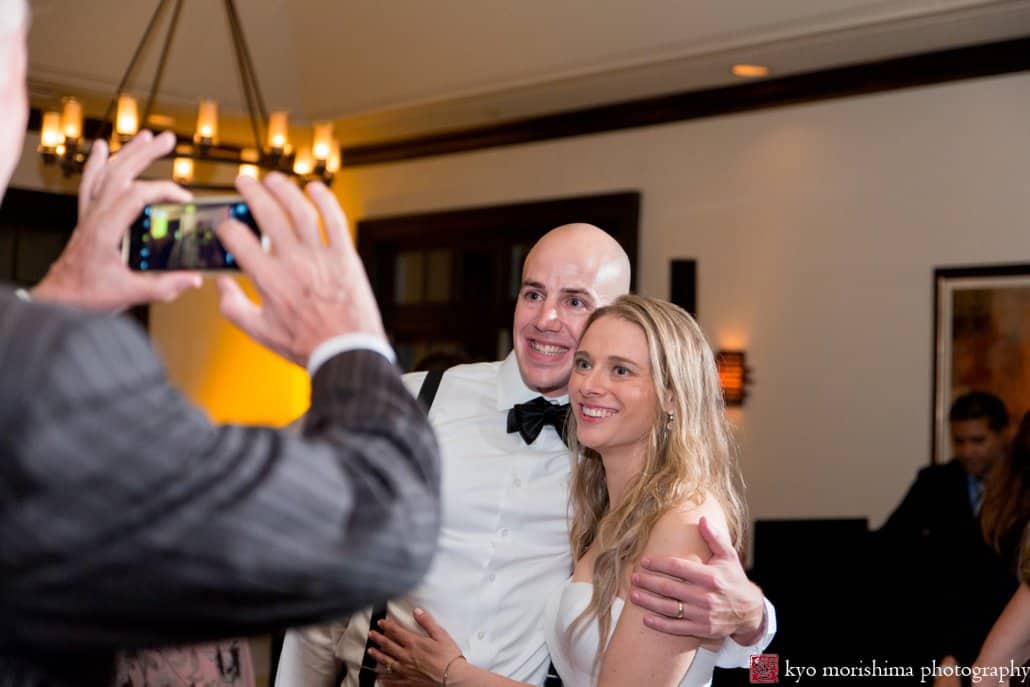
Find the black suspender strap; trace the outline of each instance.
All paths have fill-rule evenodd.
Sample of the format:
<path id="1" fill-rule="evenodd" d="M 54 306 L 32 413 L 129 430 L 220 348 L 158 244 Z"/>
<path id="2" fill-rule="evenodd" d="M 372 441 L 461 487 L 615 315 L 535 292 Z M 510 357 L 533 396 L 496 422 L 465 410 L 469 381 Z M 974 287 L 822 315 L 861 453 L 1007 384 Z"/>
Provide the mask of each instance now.
<path id="1" fill-rule="evenodd" d="M 435 369 L 428 372 L 421 386 L 417 399 L 423 406 L 427 414 L 431 408 L 443 376 L 446 370 L 442 369 Z"/>
<path id="2" fill-rule="evenodd" d="M 367 637 L 359 675 L 359 687 L 374 687 L 377 675 L 377 671 L 378 665 L 375 659 L 370 655 L 369 651 L 372 646 L 371 639 Z M 386 606 L 373 608 L 369 625 L 369 631 L 377 627 L 378 622 L 386 618 L 387 612 Z"/>
<path id="3" fill-rule="evenodd" d="M 435 369 L 429 371 L 424 379 L 419 391 L 417 399 L 428 413 L 431 408 L 440 384 L 445 369 Z M 359 673 L 359 687 L 374 687 L 377 674 L 377 663 L 368 652 L 372 645 L 371 641 L 367 637 Z M 368 630 L 375 629 L 379 621 L 386 618 L 387 612 L 386 606 L 373 608 Z"/>

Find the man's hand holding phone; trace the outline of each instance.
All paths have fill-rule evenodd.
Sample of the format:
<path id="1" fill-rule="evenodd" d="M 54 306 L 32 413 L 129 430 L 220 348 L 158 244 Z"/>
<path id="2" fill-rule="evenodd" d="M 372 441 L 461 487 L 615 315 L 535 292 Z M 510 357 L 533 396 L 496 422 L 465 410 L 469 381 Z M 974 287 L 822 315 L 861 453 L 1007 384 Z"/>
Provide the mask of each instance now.
<path id="1" fill-rule="evenodd" d="M 225 221 L 215 232 L 256 286 L 263 302 L 259 306 L 250 301 L 231 277 L 223 277 L 218 280 L 223 314 L 258 342 L 300 365 L 305 365 L 315 347 L 336 335 L 362 333 L 386 341 L 380 315 L 363 267 L 355 251 L 343 211 L 329 190 L 319 182 L 308 184 L 306 196 L 282 174 L 271 173 L 262 184 L 245 176 L 237 179 L 237 186 L 266 237 L 272 241 L 273 253 L 267 254 L 251 228 L 236 220 Z M 83 173 L 79 202 L 79 222 L 68 245 L 40 283 L 31 291 L 34 298 L 99 310 L 120 310 L 139 303 L 173 300 L 186 290 L 201 286 L 201 275 L 191 272 L 138 272 L 129 269 L 119 248 L 131 223 L 141 214 L 146 205 L 159 202 L 190 202 L 191 194 L 171 181 L 139 181 L 138 176 L 155 160 L 171 152 L 177 140 L 169 131 L 156 137 L 144 130 L 110 159 L 105 142 L 96 140 Z M 324 228 L 328 243 L 323 242 L 320 225 Z"/>
<path id="2" fill-rule="evenodd" d="M 172 271 L 197 270 L 206 273 L 238 270 L 234 257 L 216 237 L 215 228 L 228 218 L 238 219 L 248 225 L 256 236 L 261 236 L 260 231 L 245 202 L 238 196 L 207 196 L 185 203 L 160 203 L 147 205 L 142 214 L 132 225 L 123 242 L 123 256 L 133 271 Z"/>
<path id="3" fill-rule="evenodd" d="M 362 264 L 354 248 L 345 215 L 332 193 L 320 181 L 307 184 L 306 195 L 282 174 L 271 173 L 261 183 L 245 176 L 237 179 L 237 189 L 247 202 L 263 233 L 271 242 L 272 254 L 265 252 L 257 238 L 247 226 L 235 220 L 226 221 L 217 230 L 219 237 L 254 283 L 261 297 L 261 306 L 250 301 L 232 278 L 222 277 L 218 280 L 222 314 L 255 340 L 297 364 L 305 366 L 313 350 L 320 344 L 337 335 L 362 333 L 386 341 L 382 321 Z M 323 241 L 320 222 L 328 242 Z"/>
<path id="4" fill-rule="evenodd" d="M 118 311 L 139 303 L 175 300 L 183 291 L 201 286 L 201 275 L 188 272 L 170 272 L 162 274 L 144 274 L 131 271 L 122 259 L 120 244 L 129 227 L 147 204 L 161 201 L 186 202 L 193 196 L 172 181 L 145 181 L 137 178 L 153 161 L 170 153 L 177 141 L 170 131 L 155 137 L 148 131 L 142 131 L 110 159 L 107 146 L 103 140 L 95 141 L 85 167 L 80 187 L 78 223 L 67 246 L 44 278 L 32 291 L 33 298 L 93 309 Z"/>

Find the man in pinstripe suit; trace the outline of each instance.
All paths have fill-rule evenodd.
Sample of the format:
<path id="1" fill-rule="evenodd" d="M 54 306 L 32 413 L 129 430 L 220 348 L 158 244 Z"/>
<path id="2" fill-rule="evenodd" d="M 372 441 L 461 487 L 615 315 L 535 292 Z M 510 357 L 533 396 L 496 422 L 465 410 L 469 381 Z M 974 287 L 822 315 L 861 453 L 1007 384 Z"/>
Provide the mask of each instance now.
<path id="1" fill-rule="evenodd" d="M 329 191 L 319 183 L 308 186 L 308 198 L 282 176 L 272 176 L 263 184 L 244 178 L 238 186 L 277 252 L 268 256 L 242 225 L 224 225 L 218 233 L 262 292 L 262 307 L 255 306 L 229 278 L 219 284 L 223 314 L 260 342 L 310 371 L 313 395 L 303 438 L 264 427 L 215 426 L 171 388 L 144 336 L 130 322 L 111 313 L 138 302 L 171 297 L 199 282 L 195 274 L 142 275 L 129 272 L 118 258 L 117 241 L 146 202 L 187 199 L 189 194 L 170 183 L 135 180 L 148 163 L 172 151 L 174 136 L 142 133 L 109 161 L 104 144 L 95 145 L 82 180 L 79 223 L 65 252 L 30 295 L 0 287 L 0 642 L 0 685 L 107 685 L 114 649 L 254 634 L 278 626 L 327 620 L 404 592 L 419 580 L 433 556 L 439 520 L 437 444 L 422 412 L 400 381 L 367 280 L 351 243 L 345 217 Z M 0 190 L 5 188 L 20 148 L 25 115 L 24 0 L 0 0 Z M 318 231 L 320 219 L 329 241 L 325 246 Z"/>

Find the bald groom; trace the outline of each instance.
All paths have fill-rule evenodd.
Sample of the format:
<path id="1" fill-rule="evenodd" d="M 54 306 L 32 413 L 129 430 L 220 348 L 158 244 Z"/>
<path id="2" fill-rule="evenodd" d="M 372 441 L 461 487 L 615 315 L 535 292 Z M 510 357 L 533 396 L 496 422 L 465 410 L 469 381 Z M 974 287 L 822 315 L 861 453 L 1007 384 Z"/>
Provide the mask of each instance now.
<path id="1" fill-rule="evenodd" d="M 453 636 L 469 663 L 455 663 L 449 677 L 456 684 L 464 684 L 460 671 L 484 669 L 521 682 L 542 685 L 549 665 L 542 620 L 544 600 L 568 578 L 573 564 L 566 526 L 571 457 L 556 428 L 546 425 L 533 438 L 508 430 L 507 415 L 514 406 L 542 398 L 553 404 L 567 404 L 567 387 L 577 342 L 591 312 L 629 291 L 631 265 L 622 247 L 607 233 L 589 224 L 567 224 L 548 232 L 527 255 L 514 316 L 512 353 L 503 361 L 451 367 L 443 377 L 428 417 L 441 445 L 443 520 L 437 555 L 425 580 L 412 594 L 389 603 L 389 616 L 416 629 L 415 608 L 423 609 Z M 751 647 L 727 641 L 718 664 L 725 667 L 747 666 L 748 655 L 764 649 L 774 632 L 773 612 L 757 587 L 748 581 L 736 557 L 712 568 L 713 589 L 682 586 L 685 616 L 695 616 L 714 639 L 732 635 Z M 276 684 L 282 687 L 336 687 L 344 665 L 346 687 L 371 684 L 360 679 L 371 612 L 363 612 L 344 622 L 289 632 L 285 643 Z M 643 599 L 657 612 L 678 606 L 677 601 L 649 595 Z M 412 394 L 419 392 L 426 373 L 411 373 L 403 378 Z M 685 635 L 681 619 L 670 627 L 654 627 Z"/>

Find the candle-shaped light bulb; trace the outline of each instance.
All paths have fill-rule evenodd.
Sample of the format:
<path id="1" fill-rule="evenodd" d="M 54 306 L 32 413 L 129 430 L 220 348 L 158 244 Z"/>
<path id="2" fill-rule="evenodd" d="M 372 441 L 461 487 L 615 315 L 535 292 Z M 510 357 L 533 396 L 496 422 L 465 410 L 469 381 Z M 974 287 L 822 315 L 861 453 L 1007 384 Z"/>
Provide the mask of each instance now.
<path id="1" fill-rule="evenodd" d="M 61 122 L 61 126 L 65 139 L 74 141 L 78 139 L 82 136 L 83 116 L 82 104 L 74 98 L 64 98 Z"/>
<path id="2" fill-rule="evenodd" d="M 294 162 L 293 170 L 296 174 L 301 176 L 310 174 L 313 170 L 314 166 L 314 162 L 311 150 L 307 148 L 298 149 Z"/>
<path id="3" fill-rule="evenodd" d="M 218 107 L 216 102 L 212 100 L 205 100 L 200 102 L 198 109 L 198 115 L 196 129 L 194 139 L 196 143 L 206 145 L 212 145 L 217 143 L 218 137 Z"/>
<path id="4" fill-rule="evenodd" d="M 328 172 L 331 174 L 338 172 L 341 166 L 341 154 L 340 145 L 337 139 L 333 138 L 332 141 L 332 145 L 329 158 L 328 158 L 326 167 Z"/>
<path id="5" fill-rule="evenodd" d="M 190 183 L 193 179 L 194 167 L 194 161 L 190 158 L 178 157 L 173 160 L 173 178 L 176 182 L 186 184 Z"/>
<path id="6" fill-rule="evenodd" d="M 316 160 L 324 162 L 328 160 L 331 154 L 331 150 L 333 141 L 333 126 L 332 122 L 320 122 L 315 124 L 314 128 L 313 145 L 313 153 Z"/>
<path id="7" fill-rule="evenodd" d="M 61 125 L 61 114 L 55 111 L 48 111 L 43 114 L 40 137 L 40 151 L 50 153 L 56 152 L 57 147 L 64 143 L 64 136 Z"/>
<path id="8" fill-rule="evenodd" d="M 268 139 L 268 146 L 274 153 L 279 154 L 284 152 L 288 144 L 288 119 L 286 111 L 277 111 L 271 113 L 269 118 Z"/>
<path id="9" fill-rule="evenodd" d="M 117 106 L 115 131 L 121 137 L 126 138 L 130 138 L 138 132 L 139 126 L 138 108 L 137 101 L 134 97 L 123 94 L 118 97 Z"/>

